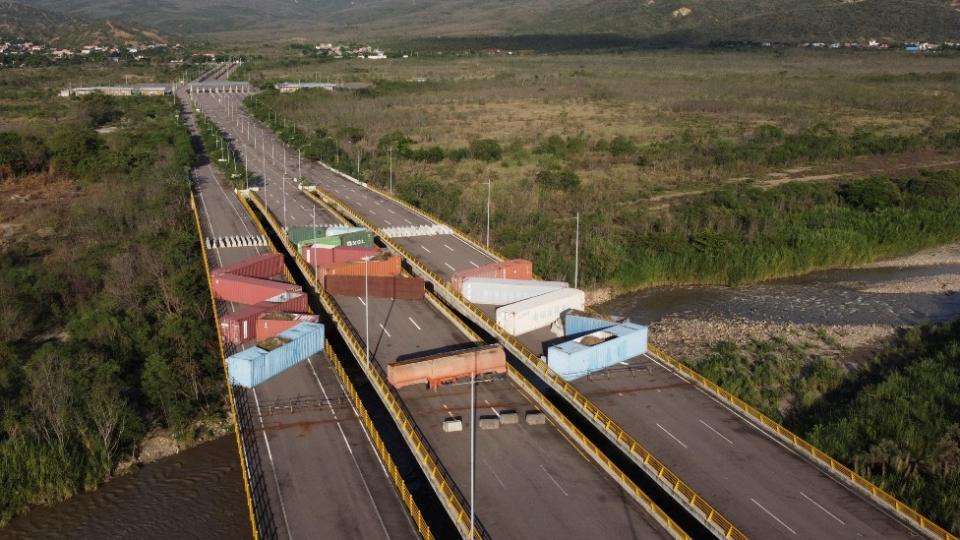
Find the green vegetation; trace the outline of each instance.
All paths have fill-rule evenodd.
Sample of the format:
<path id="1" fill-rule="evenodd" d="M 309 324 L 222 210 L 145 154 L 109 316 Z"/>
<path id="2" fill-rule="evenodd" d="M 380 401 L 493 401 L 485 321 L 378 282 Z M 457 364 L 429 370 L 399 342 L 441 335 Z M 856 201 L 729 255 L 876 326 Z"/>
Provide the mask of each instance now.
<path id="1" fill-rule="evenodd" d="M 29 505 L 54 503 L 108 479 L 120 461 L 128 459 L 144 436 L 154 428 L 169 427 L 185 443 L 202 434 L 198 419 L 223 419 L 222 374 L 189 204 L 187 172 L 194 158 L 189 134 L 177 121 L 170 101 L 153 98 L 92 99 L 65 102 L 70 117 L 85 120 L 60 124 L 43 135 L 0 133 L 0 190 L 5 204 L 0 208 L 0 223 L 17 231 L 0 246 L 0 525 Z M 114 132 L 96 133 L 89 122 L 111 122 Z"/>
<path id="2" fill-rule="evenodd" d="M 752 343 L 742 348 L 723 342 L 697 367 L 698 371 L 764 412 L 936 522 L 952 530 L 954 534 L 960 533 L 960 320 L 948 323 L 915 327 L 904 331 L 889 347 L 874 356 L 864 367 L 848 372 L 835 360 L 817 355 L 804 346 L 780 340 Z"/>

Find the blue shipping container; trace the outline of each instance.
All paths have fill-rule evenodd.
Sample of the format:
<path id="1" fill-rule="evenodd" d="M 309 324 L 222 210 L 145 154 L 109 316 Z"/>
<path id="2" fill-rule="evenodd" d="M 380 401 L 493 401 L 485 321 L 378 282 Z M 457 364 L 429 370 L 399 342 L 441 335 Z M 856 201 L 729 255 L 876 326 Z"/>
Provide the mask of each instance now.
<path id="1" fill-rule="evenodd" d="M 643 354 L 647 351 L 648 327 L 634 323 L 627 322 L 596 331 L 573 340 L 548 348 L 547 360 L 549 367 L 566 380 L 573 380 Z M 591 346 L 583 344 L 590 336 L 606 340 Z"/>
<path id="2" fill-rule="evenodd" d="M 270 352 L 260 347 L 255 347 L 236 353 L 227 359 L 229 373 L 232 382 L 248 388 L 252 388 L 294 366 L 324 349 L 324 328 L 322 324 L 305 322 L 279 334 L 278 338 L 285 343 Z"/>
<path id="3" fill-rule="evenodd" d="M 613 321 L 597 316 L 593 316 L 584 312 L 573 310 L 569 310 L 562 315 L 565 336 L 574 336 L 608 328 L 616 325 L 623 321 Z"/>
<path id="4" fill-rule="evenodd" d="M 343 226 L 336 226 L 328 228 L 325 232 L 326 236 L 337 236 L 353 232 L 360 232 L 367 231 L 366 227 Z"/>

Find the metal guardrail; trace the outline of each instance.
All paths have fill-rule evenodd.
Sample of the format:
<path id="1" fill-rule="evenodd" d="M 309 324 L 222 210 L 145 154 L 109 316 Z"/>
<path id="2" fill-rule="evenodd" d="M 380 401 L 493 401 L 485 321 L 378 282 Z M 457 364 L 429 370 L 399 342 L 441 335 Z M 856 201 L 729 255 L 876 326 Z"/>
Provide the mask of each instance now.
<path id="1" fill-rule="evenodd" d="M 854 471 L 843 465 L 827 454 L 793 433 L 755 408 L 674 358 L 664 351 L 650 344 L 649 350 L 693 382 L 747 415 L 813 461 L 884 505 L 906 522 L 917 527 L 926 534 L 934 538 L 945 540 L 957 540 L 958 537 L 952 534 Z"/>
<path id="2" fill-rule="evenodd" d="M 370 435 L 371 442 L 394 485 L 402 502 L 405 506 L 419 533 L 424 540 L 433 540 L 434 536 L 406 484 L 398 468 L 373 422 L 360 397 L 345 371 L 342 363 L 328 342 L 325 346 L 325 353 L 340 381 L 343 389 L 352 404 L 358 418 Z"/>
<path id="3" fill-rule="evenodd" d="M 374 388 L 386 406 L 433 488 L 462 536 L 468 537 L 470 529 L 469 514 L 464 496 L 453 482 L 433 450 L 426 442 L 420 430 L 412 420 L 401 400 L 388 384 L 379 364 L 365 362 L 365 349 L 356 331 L 332 297 L 314 282 L 315 289 L 322 304 L 333 320 L 345 341 Z M 283 229 L 261 199 L 254 192 L 244 192 L 242 198 L 246 198 L 253 202 L 278 234 L 285 247 L 305 276 L 315 276 L 311 267 L 283 234 L 279 234 Z M 477 523 L 474 532 L 474 540 L 488 540 L 489 536 L 481 524 Z"/>
<path id="4" fill-rule="evenodd" d="M 246 454 L 241 441 L 238 418 L 232 386 L 229 382 L 229 377 L 223 341 L 220 331 L 220 325 L 218 312 L 212 284 L 210 277 L 210 269 L 206 249 L 203 242 L 203 234 L 195 198 L 191 185 L 190 196 L 190 201 L 198 236 L 205 273 L 215 322 L 215 328 L 218 338 L 218 343 L 231 412 L 234 420 L 234 430 L 241 466 L 245 497 L 247 503 L 253 539 L 259 540 L 259 532 L 254 511 L 254 505 L 250 491 L 250 478 L 246 463 Z"/>
<path id="5" fill-rule="evenodd" d="M 432 283 L 436 292 L 452 305 L 459 305 L 467 315 L 492 335 L 498 336 L 506 348 L 578 410 L 615 444 L 639 465 L 674 498 L 684 505 L 711 530 L 720 537 L 745 540 L 749 537 L 675 474 L 662 462 L 573 386 L 557 374 L 539 357 L 513 336 L 507 333 L 471 302 L 467 301 L 444 280 L 398 243 L 383 235 L 382 231 L 337 198 L 317 187 L 315 192 L 307 195 L 322 196 L 336 205 L 342 212 L 350 215 L 353 220 L 375 232 L 386 245 L 405 258 L 414 270 Z M 601 462 L 608 458 L 598 451 L 597 459 Z"/>

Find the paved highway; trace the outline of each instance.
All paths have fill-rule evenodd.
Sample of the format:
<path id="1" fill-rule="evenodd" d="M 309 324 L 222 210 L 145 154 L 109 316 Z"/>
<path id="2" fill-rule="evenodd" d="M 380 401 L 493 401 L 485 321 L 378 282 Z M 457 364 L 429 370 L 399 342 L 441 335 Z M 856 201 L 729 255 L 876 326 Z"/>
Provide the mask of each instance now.
<path id="1" fill-rule="evenodd" d="M 277 536 L 281 538 L 383 538 L 412 539 L 418 537 L 408 516 L 326 358 L 322 355 L 317 355 L 237 398 L 249 403 L 258 449 L 248 449 L 248 456 L 259 456 Z M 260 233 L 232 192 L 224 188 L 214 167 L 202 162 L 192 173 L 204 236 L 213 237 L 233 235 L 256 236 Z M 212 268 L 230 264 L 268 250 L 260 247 L 210 249 L 208 258 Z M 233 311 L 237 306 L 218 301 L 221 314 Z"/>
<path id="2" fill-rule="evenodd" d="M 477 515 L 493 538 L 546 538 L 569 537 L 659 538 L 668 536 L 611 478 L 572 446 L 555 426 L 519 424 L 478 433 Z M 426 300 L 410 301 L 370 299 L 370 335 L 371 359 L 383 367 L 399 358 L 469 343 L 467 338 Z M 434 391 L 414 387 L 404 388 L 400 393 L 412 417 L 463 494 L 469 490 L 469 432 L 443 433 L 442 422 L 450 414 L 466 415 L 465 429 L 469 429 L 469 386 L 453 386 Z M 273 178 L 283 179 L 282 156 L 268 144 L 237 146 L 246 153 L 250 170 L 267 177 L 267 205 L 278 218 L 282 212 L 284 188 L 274 185 Z M 521 412 L 532 408 L 519 389 L 507 380 L 480 384 L 477 397 L 481 416 L 512 408 Z M 297 190 L 292 180 L 287 180 L 286 207 L 288 225 L 311 223 L 314 204 Z M 364 299 L 337 295 L 336 300 L 362 340 L 366 338 Z M 204 113 L 224 127 L 229 127 L 227 95 L 202 95 L 197 98 Z M 362 199 L 367 192 L 350 185 L 340 186 L 344 199 Z M 435 236 L 437 255 L 456 236 Z M 380 197 L 369 201 L 375 217 L 378 205 L 394 203 Z M 296 168 L 296 155 L 288 157 L 288 174 Z M 472 248 L 469 259 L 490 260 Z M 383 224 L 389 227 L 393 220 L 384 209 Z M 310 208 L 300 204 L 300 200 L 310 201 Z M 305 168 L 304 176 L 312 180 Z"/>
<path id="3" fill-rule="evenodd" d="M 713 399 L 650 356 L 636 361 L 649 363 L 641 374 L 612 373 L 604 380 L 593 378 L 576 381 L 577 388 L 592 398 L 597 404 L 746 533 L 756 538 L 816 537 L 821 538 L 877 538 L 910 537 L 916 534 L 873 503 L 841 485 L 761 431 L 753 423 Z M 432 223 L 417 214 L 318 165 L 304 162 L 303 175 L 341 200 L 381 228 Z M 455 271 L 487 263 L 491 258 L 451 234 L 396 239 L 435 272 L 446 278 Z M 219 101 L 235 114 L 220 119 L 229 130 L 231 120 L 268 152 L 273 146 L 274 156 L 282 156 L 284 145 L 242 110 L 242 96 L 223 95 Z M 528 342 L 534 352 L 540 350 L 539 339 Z M 288 167 L 292 155 L 295 164 L 296 152 L 288 150 Z"/>

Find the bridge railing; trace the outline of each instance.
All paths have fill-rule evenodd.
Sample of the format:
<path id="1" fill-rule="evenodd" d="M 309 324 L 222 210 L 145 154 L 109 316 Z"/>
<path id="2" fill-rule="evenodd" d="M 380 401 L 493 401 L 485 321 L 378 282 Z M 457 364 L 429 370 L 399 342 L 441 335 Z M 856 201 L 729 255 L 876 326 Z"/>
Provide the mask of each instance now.
<path id="1" fill-rule="evenodd" d="M 234 432 L 240 460 L 245 495 L 253 539 L 258 540 L 260 536 L 254 509 L 254 504 L 251 494 L 250 476 L 247 466 L 247 458 L 241 438 L 239 420 L 236 407 L 236 402 L 229 376 L 224 347 L 223 339 L 220 333 L 220 327 L 219 316 L 210 275 L 210 271 L 207 252 L 203 240 L 204 236 L 200 222 L 196 201 L 191 185 L 190 202 L 198 237 L 205 274 L 215 323 L 215 328 L 218 338 L 218 344 L 231 413 L 234 421 Z"/>
<path id="2" fill-rule="evenodd" d="M 449 303 L 457 306 L 475 322 L 492 335 L 498 336 L 506 348 L 577 409 L 586 418 L 629 456 L 669 493 L 718 536 L 740 540 L 748 538 L 745 534 L 681 479 L 579 391 L 556 373 L 541 359 L 515 337 L 509 334 L 474 304 L 466 300 L 443 279 L 402 246 L 384 235 L 380 229 L 337 198 L 317 187 L 315 193 L 308 192 L 308 196 L 321 197 L 333 203 L 341 213 L 347 214 L 357 223 L 375 232 L 384 243 L 407 260 L 415 272 L 431 282 L 436 293 Z M 598 448 L 593 456 L 600 464 L 609 459 Z"/>
<path id="3" fill-rule="evenodd" d="M 444 467 L 435 452 L 430 446 L 392 386 L 388 384 L 382 367 L 376 362 L 367 362 L 365 347 L 356 330 L 335 301 L 316 281 L 316 275 L 284 233 L 282 227 L 260 198 L 254 192 L 245 192 L 241 198 L 252 202 L 276 232 L 287 250 L 305 276 L 313 276 L 315 290 L 325 309 L 332 319 L 377 393 L 386 406 L 400 431 L 455 525 L 464 537 L 469 537 L 470 525 L 468 506 L 465 498 Z M 473 530 L 475 540 L 488 540 L 489 535 L 477 519 Z"/>

